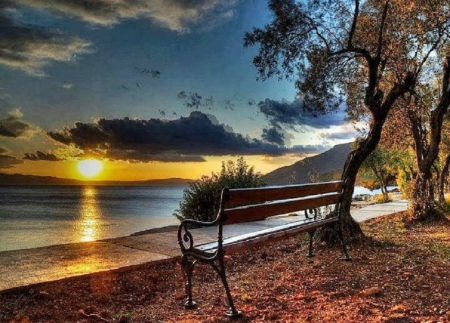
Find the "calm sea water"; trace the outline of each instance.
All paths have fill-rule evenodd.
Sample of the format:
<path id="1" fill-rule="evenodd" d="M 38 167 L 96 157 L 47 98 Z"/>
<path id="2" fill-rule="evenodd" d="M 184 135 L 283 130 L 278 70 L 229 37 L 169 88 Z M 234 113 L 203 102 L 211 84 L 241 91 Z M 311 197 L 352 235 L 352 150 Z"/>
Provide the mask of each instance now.
<path id="1" fill-rule="evenodd" d="M 184 186 L 171 187 L 155 186 L 151 187 L 67 186 L 0 186 L 0 251 L 33 248 L 57 244 L 90 241 L 129 235 L 133 233 L 154 228 L 177 224 L 178 222 L 172 214 L 179 207 L 179 203 L 182 199 Z"/>

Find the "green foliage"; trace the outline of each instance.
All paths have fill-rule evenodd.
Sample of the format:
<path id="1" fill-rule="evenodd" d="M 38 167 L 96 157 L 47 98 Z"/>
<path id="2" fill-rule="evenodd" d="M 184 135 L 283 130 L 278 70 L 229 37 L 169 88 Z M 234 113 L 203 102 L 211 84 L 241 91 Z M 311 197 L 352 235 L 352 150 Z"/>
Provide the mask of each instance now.
<path id="1" fill-rule="evenodd" d="M 449 257 L 450 259 L 450 248 L 448 245 L 448 244 L 438 241 L 432 240 L 430 240 L 427 246 L 427 248 L 431 251 L 440 255 L 448 259 Z"/>
<path id="2" fill-rule="evenodd" d="M 180 204 L 180 209 L 173 214 L 181 221 L 185 219 L 192 219 L 202 221 L 212 221 L 216 218 L 219 207 L 219 202 L 221 190 L 225 187 L 232 188 L 244 188 L 265 186 L 261 173 L 255 173 L 254 168 L 247 165 L 247 164 L 241 156 L 236 162 L 230 160 L 227 162 L 222 162 L 221 173 L 212 173 L 211 176 L 203 176 L 194 182 L 190 182 L 184 191 L 183 200 Z"/>
<path id="3" fill-rule="evenodd" d="M 442 207 L 444 211 L 444 212 L 449 213 L 450 211 L 450 195 L 446 195 L 444 199 L 444 203 L 443 203 Z"/>
<path id="4" fill-rule="evenodd" d="M 390 200 L 388 195 L 387 188 L 388 184 L 395 178 L 397 167 L 400 163 L 400 159 L 395 151 L 383 148 L 379 145 L 366 159 L 361 166 L 359 173 L 360 181 L 363 185 L 365 187 L 372 189 L 380 187 L 383 194 L 375 199 L 380 203 L 384 203 Z"/>
<path id="5" fill-rule="evenodd" d="M 369 180 L 376 179 L 380 181 L 379 185 L 382 185 L 381 181 L 387 179 L 395 174 L 397 170 L 397 167 L 401 162 L 397 152 L 395 151 L 386 149 L 382 147 L 378 146 L 366 159 L 361 166 L 360 171 L 361 175 Z"/>
<path id="6" fill-rule="evenodd" d="M 410 179 L 407 174 L 404 170 L 400 168 L 398 172 L 397 180 L 396 180 L 398 187 L 404 198 L 409 198 L 410 188 Z"/>
<path id="7" fill-rule="evenodd" d="M 380 184 L 378 180 L 373 178 L 366 178 L 366 176 L 359 176 L 358 180 L 358 184 L 370 190 L 380 189 Z"/>

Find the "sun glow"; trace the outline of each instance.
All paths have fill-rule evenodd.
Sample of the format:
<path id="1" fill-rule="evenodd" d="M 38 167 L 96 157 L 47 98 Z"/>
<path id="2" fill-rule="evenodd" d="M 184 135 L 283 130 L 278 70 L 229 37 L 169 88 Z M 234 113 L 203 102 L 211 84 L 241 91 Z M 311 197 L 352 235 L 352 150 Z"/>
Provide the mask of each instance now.
<path id="1" fill-rule="evenodd" d="M 78 169 L 81 174 L 85 177 L 89 177 L 88 178 L 96 176 L 101 170 L 102 168 L 102 164 L 100 161 L 93 159 L 89 159 L 87 160 L 83 160 L 79 162 L 78 163 Z"/>

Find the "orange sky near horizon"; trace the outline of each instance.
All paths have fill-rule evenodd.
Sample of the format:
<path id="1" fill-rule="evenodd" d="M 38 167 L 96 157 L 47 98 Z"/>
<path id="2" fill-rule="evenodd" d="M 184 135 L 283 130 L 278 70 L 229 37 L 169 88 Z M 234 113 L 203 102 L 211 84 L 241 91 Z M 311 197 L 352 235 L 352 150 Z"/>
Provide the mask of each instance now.
<path id="1" fill-rule="evenodd" d="M 153 162 L 149 163 L 132 163 L 120 161 L 109 161 L 101 160 L 103 168 L 98 175 L 88 178 L 82 175 L 78 169 L 78 164 L 79 160 L 70 160 L 56 162 L 42 161 L 32 161 L 24 160 L 24 164 L 16 165 L 14 168 L 6 169 L 3 171 L 8 174 L 16 174 L 45 176 L 81 180 L 106 180 L 129 181 L 136 181 L 154 179 L 179 178 L 190 179 L 195 179 L 199 178 L 203 175 L 209 175 L 213 172 L 219 172 L 221 168 L 221 162 L 230 160 L 236 161 L 238 157 L 234 156 L 220 156 L 218 157 L 206 157 L 206 162 L 172 163 Z M 258 156 L 245 156 L 244 159 L 249 166 L 254 166 L 255 171 L 265 174 L 278 168 L 292 164 L 305 157 L 296 156 L 280 156 L 276 157 Z"/>

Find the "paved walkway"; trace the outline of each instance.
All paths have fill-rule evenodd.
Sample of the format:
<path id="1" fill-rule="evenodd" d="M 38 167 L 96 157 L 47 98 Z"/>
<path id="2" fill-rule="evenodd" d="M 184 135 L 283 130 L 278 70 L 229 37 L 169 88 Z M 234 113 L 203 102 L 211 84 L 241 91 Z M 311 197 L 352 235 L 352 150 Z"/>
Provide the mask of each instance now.
<path id="1" fill-rule="evenodd" d="M 153 233 L 92 242 L 60 245 L 31 249 L 0 252 L 0 291 L 9 289 L 81 275 L 109 270 L 152 262 L 169 260 L 180 255 L 176 237 L 176 230 L 167 232 Z M 407 202 L 403 200 L 389 203 L 372 205 L 353 210 L 352 215 L 359 223 L 368 219 L 406 210 Z M 258 229 L 260 230 L 295 220 L 294 216 L 242 224 L 228 225 L 224 232 L 225 237 L 231 237 Z M 200 244 L 214 241 L 216 234 L 216 228 L 195 229 L 196 244 Z"/>

